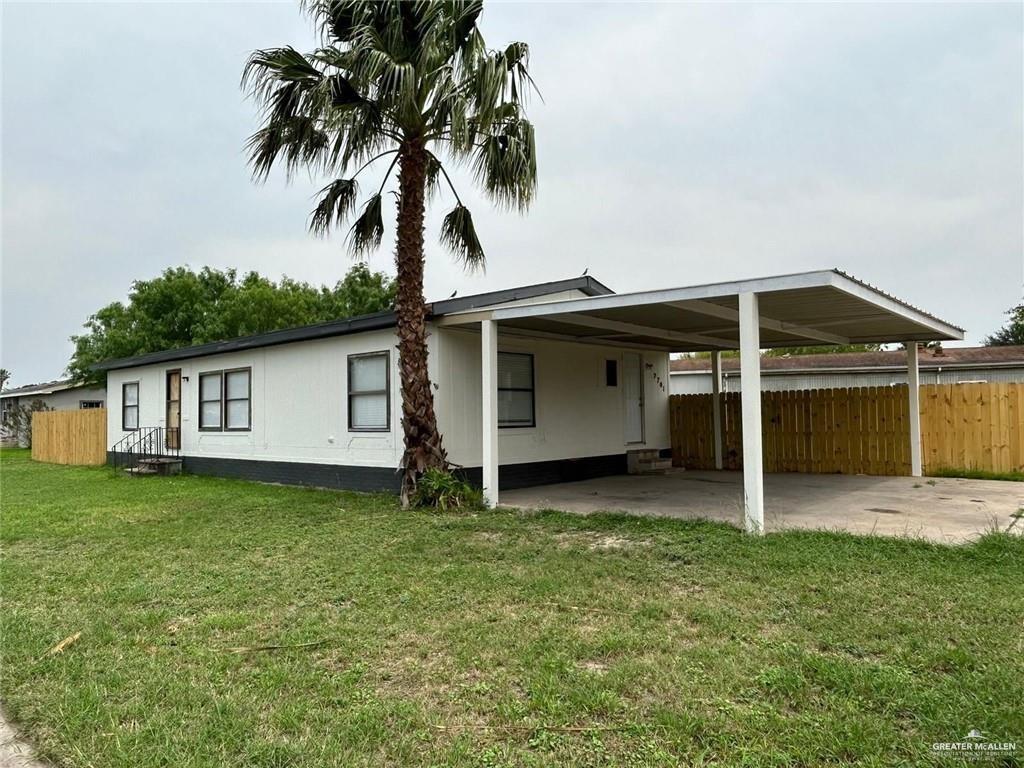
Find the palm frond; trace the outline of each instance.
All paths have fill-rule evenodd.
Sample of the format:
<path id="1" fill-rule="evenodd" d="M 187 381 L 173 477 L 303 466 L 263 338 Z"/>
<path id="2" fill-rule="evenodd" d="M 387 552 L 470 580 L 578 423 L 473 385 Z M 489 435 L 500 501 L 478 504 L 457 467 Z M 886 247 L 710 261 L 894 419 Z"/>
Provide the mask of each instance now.
<path id="1" fill-rule="evenodd" d="M 380 246 L 384 231 L 382 215 L 382 195 L 378 193 L 369 198 L 360 215 L 355 221 L 350 229 L 348 241 L 351 249 L 355 255 L 360 255 L 375 249 Z"/>
<path id="2" fill-rule="evenodd" d="M 309 228 L 314 235 L 326 236 L 330 230 L 332 226 L 341 226 L 348 217 L 354 206 L 358 191 L 358 185 L 355 179 L 339 179 L 324 187 L 320 192 L 321 198 L 310 217 Z"/>
<path id="3" fill-rule="evenodd" d="M 446 215 L 442 224 L 440 238 L 442 244 L 454 253 L 457 258 L 468 270 L 482 269 L 485 264 L 485 254 L 476 232 L 471 213 L 465 206 L 459 204 Z"/>
<path id="4" fill-rule="evenodd" d="M 256 179 L 264 179 L 274 167 L 283 166 L 290 178 L 300 167 L 336 179 L 319 191 L 308 225 L 315 234 L 323 235 L 355 217 L 349 232 L 350 247 L 358 253 L 378 247 L 383 237 L 382 196 L 390 170 L 379 190 L 357 214 L 355 176 L 382 153 L 428 150 L 425 185 L 428 198 L 436 194 L 445 173 L 438 159 L 442 149 L 455 161 L 469 161 L 476 181 L 497 204 L 521 210 L 528 206 L 536 192 L 536 152 L 533 127 L 525 118 L 525 97 L 536 88 L 529 74 L 530 47 L 515 41 L 499 49 L 488 49 L 479 25 L 484 0 L 300 0 L 303 9 L 314 18 L 322 38 L 318 48 L 306 55 L 290 47 L 257 50 L 249 57 L 242 74 L 242 86 L 261 109 L 261 125 L 246 143 L 250 166 Z M 445 217 L 440 237 L 469 267 L 481 266 L 484 256 L 469 212 L 455 194 L 459 205 Z"/>
<path id="5" fill-rule="evenodd" d="M 322 73 L 307 60 L 305 56 L 290 46 L 285 47 L 257 50 L 249 58 L 244 66 L 241 82 L 242 88 L 249 91 L 258 98 L 262 92 L 264 95 L 275 82 L 316 82 L 322 77 Z"/>
<path id="6" fill-rule="evenodd" d="M 500 133 L 489 135 L 482 142 L 474 157 L 474 174 L 477 181 L 498 205 L 524 210 L 532 200 L 536 189 L 536 155 L 533 125 L 524 119 L 506 121 Z"/>
<path id="7" fill-rule="evenodd" d="M 442 171 L 441 162 L 432 154 L 428 154 L 426 162 L 426 166 L 425 195 L 428 200 L 432 199 L 437 193 L 440 187 L 440 178 Z"/>
<path id="8" fill-rule="evenodd" d="M 341 74 L 336 74 L 329 77 L 331 92 L 331 104 L 335 107 L 342 107 L 363 102 L 364 100 L 348 78 Z"/>
<path id="9" fill-rule="evenodd" d="M 296 116 L 291 118 L 270 123 L 253 134 L 247 141 L 246 147 L 249 152 L 249 163 L 256 179 L 265 179 L 277 161 L 282 158 L 289 178 L 300 167 L 322 168 L 329 148 L 329 139 L 326 133 L 319 129 L 316 122 L 306 117 Z"/>

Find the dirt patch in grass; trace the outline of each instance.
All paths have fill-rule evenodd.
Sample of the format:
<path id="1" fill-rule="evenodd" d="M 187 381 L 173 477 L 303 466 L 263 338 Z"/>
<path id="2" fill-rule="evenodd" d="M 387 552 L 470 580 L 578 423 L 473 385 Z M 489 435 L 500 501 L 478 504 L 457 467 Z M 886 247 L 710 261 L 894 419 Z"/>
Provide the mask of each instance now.
<path id="1" fill-rule="evenodd" d="M 589 531 L 572 531 L 558 533 L 554 538 L 558 547 L 564 549 L 576 548 L 594 551 L 615 551 L 634 550 L 649 547 L 652 542 L 646 539 L 636 539 L 614 534 Z"/>
<path id="2" fill-rule="evenodd" d="M 598 675 L 603 675 L 607 674 L 609 667 L 606 663 L 596 660 L 584 660 L 577 664 L 578 668 L 587 672 Z"/>

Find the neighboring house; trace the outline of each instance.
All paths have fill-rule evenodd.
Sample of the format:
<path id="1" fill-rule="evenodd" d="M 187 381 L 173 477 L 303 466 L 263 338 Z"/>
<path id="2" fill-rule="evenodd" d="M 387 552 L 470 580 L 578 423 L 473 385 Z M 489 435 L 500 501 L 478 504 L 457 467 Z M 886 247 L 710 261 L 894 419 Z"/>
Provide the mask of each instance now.
<path id="1" fill-rule="evenodd" d="M 105 408 L 106 394 L 105 387 L 86 386 L 78 385 L 69 380 L 60 380 L 39 384 L 35 384 L 4 390 L 0 394 L 0 438 L 6 448 L 14 443 L 13 436 L 8 435 L 5 426 L 8 412 L 21 405 L 29 406 L 37 400 L 42 402 L 51 410 L 72 410 L 88 408 Z"/>
<path id="2" fill-rule="evenodd" d="M 166 446 L 180 450 L 186 471 L 270 481 L 367 490 L 395 490 L 401 484 L 397 468 L 404 453 L 395 313 L 387 312 L 107 362 L 96 367 L 108 375 L 108 450 L 121 452 L 140 434 L 157 427 Z M 500 487 L 514 487 L 625 472 L 630 448 L 669 452 L 668 386 L 668 350 L 614 341 L 579 343 L 555 334 L 503 334 L 497 354 L 497 404 L 501 454 Z M 429 305 L 429 373 L 435 388 L 435 406 L 448 457 L 479 483 L 482 451 L 481 333 L 444 325 L 448 316 L 481 308 L 514 307 L 607 295 L 613 292 L 591 277 L 579 278 L 442 301 Z"/>
<path id="3" fill-rule="evenodd" d="M 864 353 L 835 353 L 761 358 L 761 391 L 781 391 L 894 385 L 907 383 L 906 353 L 902 350 Z M 1024 382 L 1024 346 L 974 347 L 921 349 L 919 353 L 920 384 L 976 382 Z M 710 358 L 683 357 L 671 361 L 671 394 L 703 394 L 712 392 L 712 378 Z M 739 358 L 722 358 L 723 392 L 740 392 Z"/>

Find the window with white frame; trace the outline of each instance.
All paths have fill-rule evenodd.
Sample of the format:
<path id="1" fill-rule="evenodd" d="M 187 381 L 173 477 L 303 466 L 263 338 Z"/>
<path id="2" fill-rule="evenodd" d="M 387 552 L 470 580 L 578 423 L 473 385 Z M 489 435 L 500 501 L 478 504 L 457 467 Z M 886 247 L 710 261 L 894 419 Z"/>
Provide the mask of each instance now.
<path id="1" fill-rule="evenodd" d="M 389 356 L 386 351 L 360 355 L 352 355 L 348 357 L 348 427 L 350 431 L 388 431 L 390 426 L 389 369 Z"/>
<path id="2" fill-rule="evenodd" d="M 511 427 L 535 427 L 534 358 L 533 354 L 499 352 L 497 356 L 497 380 L 498 426 L 506 428 Z"/>
<path id="3" fill-rule="evenodd" d="M 81 409 L 95 409 L 102 408 L 105 403 L 101 400 L 81 400 L 79 407 Z"/>
<path id="4" fill-rule="evenodd" d="M 122 384 L 122 429 L 126 431 L 135 430 L 139 428 L 139 382 L 127 382 Z"/>
<path id="5" fill-rule="evenodd" d="M 246 431 L 251 429 L 251 368 L 243 368 L 230 370 L 203 372 L 199 374 L 199 429 L 203 431 Z"/>

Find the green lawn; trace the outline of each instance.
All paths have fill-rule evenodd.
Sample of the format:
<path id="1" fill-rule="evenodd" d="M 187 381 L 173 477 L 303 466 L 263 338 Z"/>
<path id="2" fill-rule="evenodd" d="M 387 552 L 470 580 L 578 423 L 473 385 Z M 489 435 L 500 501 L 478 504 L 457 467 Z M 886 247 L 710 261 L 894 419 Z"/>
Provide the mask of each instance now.
<path id="1" fill-rule="evenodd" d="M 932 742 L 960 740 L 972 727 L 997 740 L 1024 742 L 1024 577 L 1024 541 L 994 533 L 971 547 L 951 548 L 911 541 L 795 531 L 756 539 L 719 524 L 503 512 L 446 516 L 400 511 L 391 497 L 320 491 L 202 478 L 129 478 L 103 468 L 70 468 L 32 463 L 23 451 L 2 456 L 2 700 L 45 757 L 70 766 L 448 766 L 719 765 L 774 766 L 953 764 L 930 755 Z M 46 654 L 57 642 L 80 631 L 80 638 L 57 655 Z"/>

